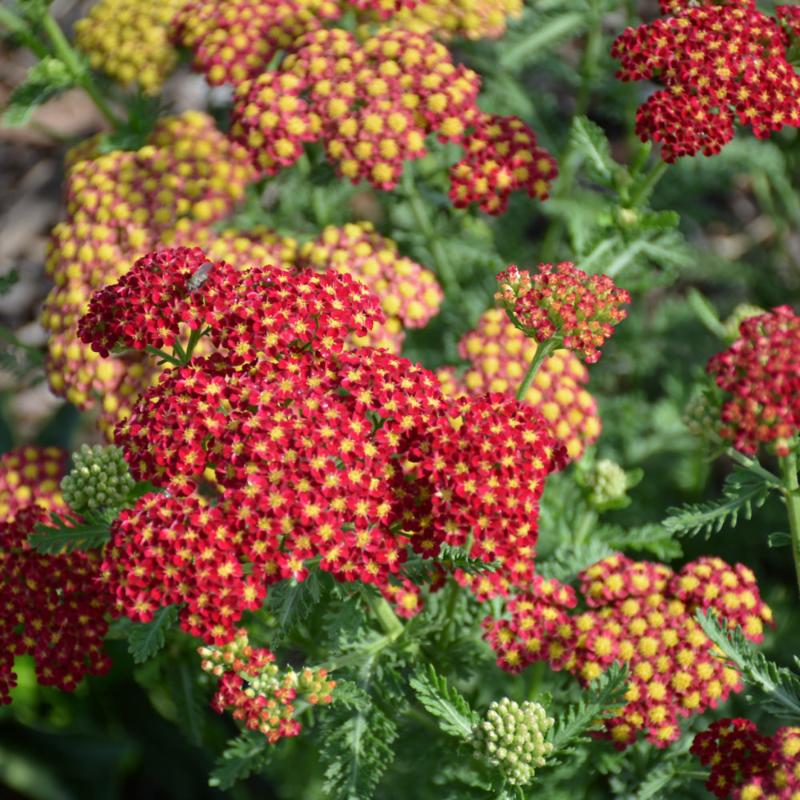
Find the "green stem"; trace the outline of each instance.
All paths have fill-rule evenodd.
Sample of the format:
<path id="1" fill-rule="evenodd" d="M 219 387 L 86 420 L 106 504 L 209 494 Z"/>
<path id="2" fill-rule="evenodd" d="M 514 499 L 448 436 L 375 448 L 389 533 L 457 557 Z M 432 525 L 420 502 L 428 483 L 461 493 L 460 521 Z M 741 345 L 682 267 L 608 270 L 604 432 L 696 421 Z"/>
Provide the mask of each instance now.
<path id="1" fill-rule="evenodd" d="M 629 207 L 634 208 L 640 207 L 648 198 L 657 184 L 665 174 L 669 165 L 664 161 L 659 159 L 650 170 L 645 179 L 637 188 L 630 197 Z"/>
<path id="2" fill-rule="evenodd" d="M 402 189 L 409 203 L 413 217 L 424 238 L 432 256 L 437 274 L 443 284 L 446 294 L 454 298 L 460 296 L 461 288 L 456 278 L 454 269 L 445 251 L 437 237 L 425 205 L 417 189 L 411 164 L 407 164 L 402 174 Z"/>
<path id="3" fill-rule="evenodd" d="M 367 595 L 367 602 L 373 614 L 375 615 L 390 641 L 396 640 L 403 632 L 404 628 L 403 624 L 396 615 L 384 597 L 374 598 Z"/>
<path id="4" fill-rule="evenodd" d="M 4 27 L 13 35 L 18 36 L 30 50 L 40 59 L 47 57 L 49 53 L 45 44 L 38 39 L 24 19 L 5 7 L 0 6 L 0 26 Z"/>
<path id="5" fill-rule="evenodd" d="M 174 366 L 183 366 L 182 360 L 160 349 L 150 346 L 145 347 L 145 351 L 160 358 L 165 362 L 173 365 Z"/>
<path id="6" fill-rule="evenodd" d="M 517 400 L 522 401 L 525 397 L 532 381 L 541 365 L 552 353 L 559 346 L 560 342 L 557 338 L 552 338 L 538 345 L 537 349 L 526 374 L 516 393 Z"/>
<path id="7" fill-rule="evenodd" d="M 42 27 L 51 43 L 55 56 L 61 60 L 70 72 L 75 81 L 90 97 L 98 109 L 114 128 L 120 128 L 124 122 L 113 112 L 81 61 L 78 55 L 69 42 L 58 24 L 49 12 L 42 17 Z"/>
<path id="8" fill-rule="evenodd" d="M 791 546 L 798 586 L 798 590 L 800 593 L 800 485 L 798 481 L 797 464 L 797 456 L 795 452 L 790 452 L 789 455 L 779 458 L 783 479 L 784 495 L 789 523 L 791 542 Z"/>

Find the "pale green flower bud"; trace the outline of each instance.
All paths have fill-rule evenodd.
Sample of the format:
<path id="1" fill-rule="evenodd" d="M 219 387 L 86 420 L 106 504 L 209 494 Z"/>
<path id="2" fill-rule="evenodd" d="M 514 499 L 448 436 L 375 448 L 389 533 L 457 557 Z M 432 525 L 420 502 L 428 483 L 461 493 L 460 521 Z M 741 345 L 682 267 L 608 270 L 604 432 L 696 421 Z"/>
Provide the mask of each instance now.
<path id="1" fill-rule="evenodd" d="M 546 741 L 547 733 L 554 723 L 539 703 L 529 701 L 519 704 L 507 698 L 492 703 L 486 713 L 484 720 L 476 725 L 473 732 L 473 742 L 477 756 L 499 770 L 510 784 L 522 786 L 531 782 L 537 768 L 544 766 L 547 757 L 553 750 L 552 744 Z"/>
<path id="2" fill-rule="evenodd" d="M 590 502 L 594 505 L 602 506 L 620 500 L 625 497 L 628 486 L 628 478 L 624 469 L 615 462 L 609 459 L 601 459 L 595 463 L 589 471 L 585 479 L 587 487 L 591 489 Z"/>
<path id="3" fill-rule="evenodd" d="M 81 514 L 105 511 L 117 512 L 122 508 L 135 484 L 120 449 L 116 447 L 90 446 L 85 444 L 73 454 L 73 465 L 66 477 L 62 480 L 61 487 L 65 500 L 74 511 Z"/>

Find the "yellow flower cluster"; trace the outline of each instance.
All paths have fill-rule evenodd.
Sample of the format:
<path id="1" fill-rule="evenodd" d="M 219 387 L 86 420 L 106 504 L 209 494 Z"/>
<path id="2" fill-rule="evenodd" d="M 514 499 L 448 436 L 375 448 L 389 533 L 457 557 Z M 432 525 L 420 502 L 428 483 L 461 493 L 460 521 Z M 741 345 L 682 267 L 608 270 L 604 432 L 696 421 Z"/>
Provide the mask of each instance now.
<path id="1" fill-rule="evenodd" d="M 439 376 L 446 394 L 489 392 L 504 392 L 515 393 L 522 381 L 537 349 L 537 343 L 526 338 L 523 333 L 511 324 L 503 310 L 491 309 L 483 314 L 475 330 L 466 334 L 459 344 L 460 355 L 469 362 L 469 367 L 460 380 L 452 368 L 440 369 Z M 556 437 L 563 442 L 571 459 L 578 458 L 599 435 L 601 424 L 595 400 L 585 387 L 588 381 L 588 373 L 585 366 L 569 351 L 560 350 L 544 361 L 523 399 L 538 410 L 551 426 Z"/>
<path id="2" fill-rule="evenodd" d="M 441 38 L 453 38 L 457 37 L 475 40 L 483 38 L 499 38 L 505 31 L 508 17 L 517 18 L 522 12 L 522 0 L 423 0 L 414 7 L 401 9 L 389 23 L 392 27 L 400 27 L 420 33 L 428 33 Z"/>
<path id="3" fill-rule="evenodd" d="M 406 257 L 400 255 L 394 242 L 377 234 L 370 222 L 358 222 L 339 228 L 328 226 L 319 238 L 306 244 L 302 250 L 299 265 L 320 270 L 334 269 L 339 272 L 346 272 L 367 285 L 379 298 L 386 320 L 385 324 L 374 328 L 366 338 L 357 339 L 356 343 L 383 347 L 395 354 L 400 354 L 406 328 L 422 328 L 438 311 L 443 299 L 443 294 L 432 272 Z"/>
<path id="4" fill-rule="evenodd" d="M 92 67 L 105 73 L 115 81 L 125 86 L 136 84 L 147 93 L 157 93 L 177 62 L 177 53 L 169 39 L 169 24 L 187 0 L 100 0 L 85 17 L 75 24 L 75 43 L 88 57 Z"/>

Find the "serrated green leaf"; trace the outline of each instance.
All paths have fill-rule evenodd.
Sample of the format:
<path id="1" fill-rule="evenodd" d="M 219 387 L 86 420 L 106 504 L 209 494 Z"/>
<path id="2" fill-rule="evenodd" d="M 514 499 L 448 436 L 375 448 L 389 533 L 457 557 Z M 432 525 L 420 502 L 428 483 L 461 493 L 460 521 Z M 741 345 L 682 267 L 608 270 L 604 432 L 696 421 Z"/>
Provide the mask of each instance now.
<path id="1" fill-rule="evenodd" d="M 270 641 L 273 646 L 280 642 L 284 641 L 294 628 L 305 620 L 321 599 L 321 580 L 319 574 L 313 570 L 304 581 L 285 580 L 271 588 L 267 600 L 266 609 L 274 616 L 275 626 L 270 635 Z"/>
<path id="2" fill-rule="evenodd" d="M 55 95 L 75 85 L 73 78 L 65 64 L 56 58 L 46 57 L 30 68 L 24 81 L 14 89 L 3 112 L 3 123 L 13 127 L 24 125 L 29 119 L 35 109 Z"/>
<path id="3" fill-rule="evenodd" d="M 271 754 L 271 748 L 263 734 L 251 731 L 245 731 L 237 738 L 229 741 L 223 753 L 218 759 L 209 779 L 209 786 L 225 790 L 232 788 L 236 782 L 242 780 L 263 769 L 269 761 Z"/>
<path id="4" fill-rule="evenodd" d="M 610 186 L 612 184 L 614 171 L 618 166 L 612 157 L 609 142 L 602 128 L 584 116 L 578 116 L 573 120 L 570 138 L 573 147 L 583 157 L 584 163 L 590 175 L 604 185 Z"/>
<path id="5" fill-rule="evenodd" d="M 438 674 L 435 668 L 430 664 L 425 667 L 418 669 L 409 682 L 420 702 L 430 714 L 434 716 L 440 728 L 449 735 L 465 740 L 471 738 L 474 726 L 479 722 L 480 718 L 477 712 L 473 711 L 465 698 L 453 687 L 449 685 L 445 677 Z"/>
<path id="6" fill-rule="evenodd" d="M 165 634 L 177 621 L 178 611 L 175 606 L 168 606 L 158 610 L 151 621 L 147 623 L 132 623 L 128 633 L 128 650 L 137 664 L 148 660 L 165 646 Z"/>
<path id="7" fill-rule="evenodd" d="M 203 700 L 198 689 L 195 673 L 184 659 L 174 663 L 170 663 L 166 670 L 167 682 L 176 711 L 176 722 L 192 744 L 198 746 L 202 745 L 205 716 Z"/>
<path id="8" fill-rule="evenodd" d="M 587 22 L 587 16 L 579 12 L 569 12 L 557 15 L 545 20 L 531 31 L 522 36 L 517 37 L 504 48 L 500 57 L 500 64 L 501 68 L 512 71 L 531 64 L 547 56 L 551 48 L 563 40 L 579 34 L 585 29 Z"/>
<path id="9" fill-rule="evenodd" d="M 35 526 L 34 533 L 29 537 L 28 541 L 33 550 L 45 554 L 52 554 L 69 553 L 77 550 L 84 551 L 102 547 L 110 538 L 110 530 L 107 521 L 96 519 L 80 520 L 80 518 L 50 513 L 51 525 L 40 523 Z"/>
<path id="10" fill-rule="evenodd" d="M 726 478 L 722 497 L 715 501 L 697 504 L 690 504 L 668 510 L 668 515 L 661 524 L 672 534 L 693 536 L 703 533 L 707 539 L 714 533 L 718 533 L 726 524 L 735 528 L 741 515 L 750 520 L 754 509 L 760 508 L 766 500 L 773 486 L 761 476 L 748 469 L 738 467 Z"/>

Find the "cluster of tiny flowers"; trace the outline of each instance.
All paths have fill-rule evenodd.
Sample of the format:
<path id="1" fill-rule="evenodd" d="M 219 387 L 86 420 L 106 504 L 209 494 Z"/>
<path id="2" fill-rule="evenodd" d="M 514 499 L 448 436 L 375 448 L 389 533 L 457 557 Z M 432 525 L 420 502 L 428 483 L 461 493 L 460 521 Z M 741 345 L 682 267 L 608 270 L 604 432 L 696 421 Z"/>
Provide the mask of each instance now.
<path id="1" fill-rule="evenodd" d="M 85 674 L 103 674 L 111 664 L 101 649 L 107 626 L 103 618 L 107 607 L 106 598 L 98 581 L 98 565 L 95 555 L 80 553 L 42 556 L 31 549 L 27 541 L 36 525 L 47 520 L 45 509 L 65 510 L 57 487 L 67 455 L 53 448 L 41 449 L 26 447 L 5 454 L 0 461 L 0 641 L 0 705 L 11 702 L 10 692 L 16 684 L 13 661 L 17 655 L 29 654 L 34 658 L 38 682 L 72 692 Z"/>
<path id="2" fill-rule="evenodd" d="M 796 6 L 780 5 L 776 7 L 776 15 L 783 24 L 791 37 L 800 38 L 800 7 Z"/>
<path id="3" fill-rule="evenodd" d="M 336 28 L 313 31 L 297 39 L 278 70 L 267 72 L 237 85 L 231 127 L 232 137 L 248 149 L 258 167 L 268 175 L 294 163 L 302 154 L 304 143 L 323 140 L 328 158 L 343 176 L 354 182 L 365 180 L 381 190 L 396 186 L 406 161 L 426 154 L 425 137 L 435 133 L 441 140 L 459 141 L 478 112 L 476 102 L 480 82 L 477 74 L 461 65 L 455 65 L 446 47 L 427 36 L 400 30 L 384 30 L 360 42 L 346 30 Z"/>
<path id="4" fill-rule="evenodd" d="M 99 445 L 91 446 L 83 444 L 81 448 L 73 454 L 73 466 L 60 483 L 64 499 L 71 509 L 81 514 L 107 512 L 114 514 L 123 507 L 135 485 L 128 466 L 121 451 L 114 446 L 104 447 Z"/>
<path id="5" fill-rule="evenodd" d="M 695 736 L 691 749 L 703 765 L 712 768 L 705 786 L 719 798 L 731 798 L 735 800 L 798 800 L 800 796 L 800 727 L 780 727 L 772 737 L 760 733 L 752 721 L 741 718 L 715 720 L 707 730 Z"/>
<path id="6" fill-rule="evenodd" d="M 497 275 L 499 290 L 495 296 L 513 320 L 521 326 L 526 335 L 541 343 L 556 338 L 563 347 L 577 353 L 588 363 L 595 363 L 600 357 L 600 349 L 613 332 L 614 327 L 626 317 L 627 313 L 621 306 L 630 302 L 630 293 L 617 287 L 611 278 L 604 275 L 589 275 L 567 261 L 555 265 L 542 263 L 536 276 L 512 266 Z"/>
<path id="7" fill-rule="evenodd" d="M 34 504 L 48 512 L 64 506 L 59 487 L 59 482 L 66 466 L 66 454 L 60 448 L 27 446 L 15 449 L 0 456 L 0 520 L 9 520 L 21 509 Z"/>
<path id="8" fill-rule="evenodd" d="M 786 305 L 763 314 L 747 318 L 740 324 L 739 337 L 728 349 L 709 360 L 707 369 L 718 385 L 727 394 L 722 405 L 720 435 L 744 453 L 755 453 L 761 444 L 771 445 L 780 456 L 789 452 L 789 443 L 800 429 L 800 377 L 797 366 L 800 355 L 800 318 Z"/>
<path id="9" fill-rule="evenodd" d="M 185 630 L 220 645 L 229 639 L 242 612 L 259 606 L 270 584 L 285 578 L 305 579 L 310 559 L 340 580 L 375 584 L 406 616 L 421 609 L 418 592 L 401 571 L 410 549 L 434 559 L 443 544 L 471 544 L 471 555 L 492 563 L 502 586 L 526 585 L 532 576 L 538 504 L 546 474 L 563 464 L 564 455 L 543 419 L 506 395 L 445 400 L 434 374 L 380 349 L 347 347 L 352 336 L 364 336 L 382 319 L 376 298 L 346 273 L 253 268 L 212 286 L 210 276 L 230 274 L 225 264 L 211 264 L 187 301 L 186 290 L 198 272 L 182 271 L 189 256 L 205 270 L 203 253 L 177 249 L 144 258 L 126 277 L 144 291 L 151 262 L 158 258 L 157 287 L 173 259 L 179 303 L 170 292 L 153 292 L 148 300 L 156 317 L 192 317 L 180 303 L 201 309 L 215 352 L 164 372 L 159 382 L 138 398 L 130 416 L 119 424 L 114 435 L 136 478 L 149 480 L 169 493 L 146 495 L 114 523 L 103 574 L 115 597 L 117 612 L 145 622 L 164 604 L 183 603 L 180 621 Z M 135 317 L 147 337 L 164 337 L 160 325 L 149 330 L 119 284 L 107 288 L 81 325 L 88 343 L 109 350 L 112 328 L 124 336 L 140 336 L 129 323 Z M 212 505 L 202 498 L 209 493 L 217 498 Z"/>
<path id="10" fill-rule="evenodd" d="M 412 8 L 408 6 L 398 11 L 389 24 L 417 32 L 426 33 L 443 38 L 463 38 L 473 40 L 485 38 L 500 38 L 505 32 L 508 17 L 517 18 L 522 14 L 522 0 L 421 0 Z"/>
<path id="11" fill-rule="evenodd" d="M 147 93 L 157 93 L 177 62 L 177 53 L 169 39 L 169 27 L 171 20 L 187 0 L 101 0 L 92 7 L 87 16 L 75 23 L 75 42 L 78 48 L 88 55 L 91 66 L 104 72 L 117 82 L 125 86 L 136 84 Z"/>
<path id="12" fill-rule="evenodd" d="M 213 120 L 205 114 L 190 111 L 180 116 L 160 120 L 145 146 L 135 151 L 100 153 L 97 140 L 90 140 L 70 152 L 66 186 L 68 218 L 53 228 L 46 267 L 55 284 L 45 303 L 41 321 L 50 335 L 48 346 L 48 375 L 52 389 L 83 409 L 92 406 L 99 395 L 103 398 L 101 425 L 107 432 L 130 408 L 132 398 L 155 380 L 159 369 L 153 364 L 145 366 L 134 354 L 106 360 L 77 338 L 77 320 L 85 311 L 92 292 L 123 275 L 135 260 L 157 247 L 176 242 L 194 241 L 205 242 L 213 237 L 212 254 L 241 263 L 241 252 L 260 260 L 274 261 L 283 244 L 270 232 L 254 232 L 248 237 L 229 233 L 215 234 L 211 227 L 227 216 L 244 194 L 245 188 L 254 173 L 244 152 L 216 130 Z"/>
<path id="13" fill-rule="evenodd" d="M 553 745 L 544 739 L 554 722 L 541 704 L 528 700 L 520 704 L 507 698 L 491 703 L 485 715 L 485 719 L 474 728 L 473 741 L 476 755 L 498 769 L 509 783 L 516 786 L 523 786 L 532 782 L 536 769 L 544 766 L 547 756 L 553 751 Z"/>
<path id="14" fill-rule="evenodd" d="M 679 737 L 679 717 L 700 713 L 723 702 L 731 692 L 743 688 L 737 672 L 724 664 L 694 618 L 695 611 L 713 609 L 731 624 L 739 624 L 751 641 L 762 641 L 764 623 L 771 623 L 771 612 L 761 598 L 752 572 L 741 564 L 731 567 L 719 558 L 702 558 L 688 564 L 677 574 L 662 564 L 632 561 L 618 554 L 602 560 L 580 574 L 580 588 L 588 611 L 569 614 L 577 601 L 571 590 L 526 593 L 509 602 L 510 619 L 486 619 L 487 636 L 499 655 L 498 662 L 502 668 L 516 672 L 534 661 L 548 661 L 553 669 L 568 669 L 585 684 L 596 678 L 614 661 L 627 662 L 630 676 L 625 705 L 617 716 L 606 721 L 606 734 L 620 749 L 634 742 L 639 731 L 646 731 L 648 740 L 660 748 Z"/>
<path id="15" fill-rule="evenodd" d="M 327 679 L 327 670 L 306 668 L 298 673 L 290 669 L 282 672 L 276 664 L 274 654 L 266 648 L 251 647 L 246 629 L 238 629 L 233 639 L 222 647 L 199 647 L 202 669 L 219 680 L 219 687 L 212 701 L 212 708 L 220 714 L 228 711 L 248 729 L 264 734 L 270 743 L 300 734 L 301 726 L 295 717 L 297 711 L 295 703 L 298 698 L 312 705 L 331 704 L 335 682 Z"/>
<path id="16" fill-rule="evenodd" d="M 558 174 L 556 161 L 546 150 L 538 146 L 536 136 L 532 129 L 517 117 L 481 114 L 475 122 L 471 131 L 463 140 L 464 156 L 450 170 L 450 198 L 456 208 L 464 208 L 475 202 L 486 214 L 499 215 L 506 210 L 509 196 L 516 190 L 525 190 L 531 198 L 543 200 L 548 197 L 550 186 Z"/>
<path id="17" fill-rule="evenodd" d="M 323 271 L 329 269 L 350 274 L 363 283 L 378 297 L 386 320 L 382 325 L 374 327 L 367 337 L 358 340 L 357 344 L 371 344 L 397 354 L 401 351 L 406 329 L 424 327 L 437 312 L 444 298 L 433 273 L 406 257 L 400 255 L 394 242 L 376 233 L 370 222 L 358 222 L 340 228 L 328 226 L 318 238 L 303 247 L 297 262 L 301 266 Z"/>
<path id="18" fill-rule="evenodd" d="M 459 355 L 470 364 L 460 379 L 454 368 L 443 368 L 438 373 L 445 394 L 452 396 L 465 392 L 472 394 L 485 391 L 515 393 L 536 352 L 537 343 L 529 339 L 509 321 L 504 311 L 490 308 L 481 317 L 475 329 L 464 335 L 459 343 Z M 522 400 L 533 406 L 549 424 L 553 433 L 563 444 L 570 459 L 579 458 L 587 446 L 596 441 L 601 429 L 596 402 L 587 390 L 588 370 L 570 351 L 558 350 L 543 362 Z"/>
<path id="19" fill-rule="evenodd" d="M 800 127 L 800 77 L 786 57 L 789 38 L 779 21 L 759 11 L 754 0 L 731 3 L 708 1 L 696 4 L 662 1 L 662 11 L 669 16 L 624 31 L 613 45 L 612 54 L 622 62 L 618 77 L 626 81 L 655 80 L 665 86 L 646 101 L 637 112 L 636 130 L 642 141 L 651 140 L 662 144 L 662 158 L 668 162 L 700 152 L 710 156 L 716 153 L 734 136 L 734 121 L 751 126 L 757 138 L 765 138 L 787 125 Z M 781 17 L 791 26 L 796 22 L 797 14 L 783 10 Z"/>
<path id="20" fill-rule="evenodd" d="M 338 3 L 328 0 L 281 0 L 277 3 L 260 0 L 189 0 L 173 18 L 171 34 L 176 43 L 192 51 L 194 68 L 204 74 L 209 84 L 216 86 L 226 83 L 237 84 L 265 72 L 273 58 L 282 50 L 287 50 L 301 34 L 320 28 L 325 19 L 334 19 L 340 14 Z"/>

